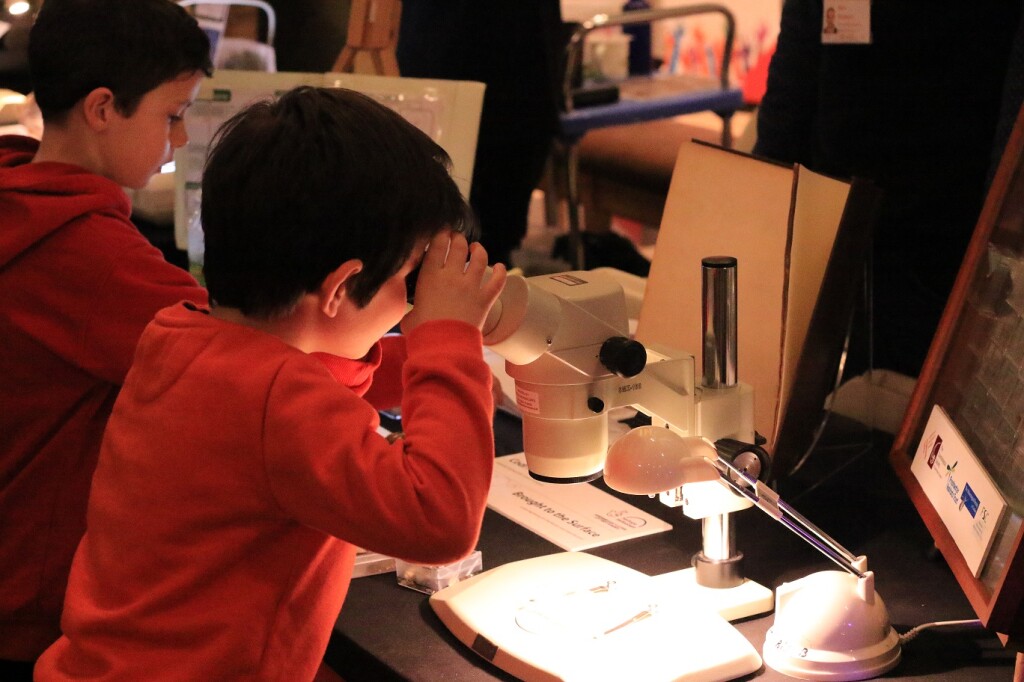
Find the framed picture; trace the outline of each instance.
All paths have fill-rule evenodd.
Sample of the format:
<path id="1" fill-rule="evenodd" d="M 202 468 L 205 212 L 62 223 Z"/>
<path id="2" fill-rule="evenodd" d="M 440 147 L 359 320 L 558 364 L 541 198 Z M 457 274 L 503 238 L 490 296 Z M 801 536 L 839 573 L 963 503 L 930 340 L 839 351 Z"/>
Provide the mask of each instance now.
<path id="1" fill-rule="evenodd" d="M 958 276 L 891 453 L 892 465 L 983 625 L 1017 644 L 1024 642 L 1024 549 L 1022 545 L 1024 502 L 1024 112 L 1022 108 L 1005 149 Z M 984 485 L 991 485 L 997 504 L 985 501 Z M 974 466 L 974 488 L 963 469 Z"/>

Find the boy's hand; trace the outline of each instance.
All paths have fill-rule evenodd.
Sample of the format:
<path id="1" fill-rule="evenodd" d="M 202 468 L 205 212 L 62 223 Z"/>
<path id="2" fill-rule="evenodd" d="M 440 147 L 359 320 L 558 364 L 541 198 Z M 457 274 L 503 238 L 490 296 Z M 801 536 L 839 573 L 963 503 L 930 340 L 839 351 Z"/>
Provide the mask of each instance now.
<path id="1" fill-rule="evenodd" d="M 461 320 L 481 329 L 491 307 L 502 291 L 506 277 L 505 267 L 499 263 L 487 274 L 487 254 L 479 243 L 469 244 L 463 234 L 444 231 L 435 236 L 431 241 L 422 262 L 417 280 L 414 307 L 404 318 L 401 324 L 402 331 L 407 333 L 423 322 L 439 319 Z"/>

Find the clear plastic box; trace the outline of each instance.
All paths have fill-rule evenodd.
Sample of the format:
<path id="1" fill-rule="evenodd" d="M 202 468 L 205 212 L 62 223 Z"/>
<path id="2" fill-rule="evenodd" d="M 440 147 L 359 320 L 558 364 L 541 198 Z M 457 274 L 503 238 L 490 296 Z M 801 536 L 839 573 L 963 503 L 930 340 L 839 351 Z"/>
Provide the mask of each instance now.
<path id="1" fill-rule="evenodd" d="M 398 583 L 403 586 L 427 594 L 431 594 L 476 574 L 482 570 L 482 553 L 476 550 L 461 561 L 441 566 L 426 566 L 409 563 L 395 559 L 395 569 Z"/>

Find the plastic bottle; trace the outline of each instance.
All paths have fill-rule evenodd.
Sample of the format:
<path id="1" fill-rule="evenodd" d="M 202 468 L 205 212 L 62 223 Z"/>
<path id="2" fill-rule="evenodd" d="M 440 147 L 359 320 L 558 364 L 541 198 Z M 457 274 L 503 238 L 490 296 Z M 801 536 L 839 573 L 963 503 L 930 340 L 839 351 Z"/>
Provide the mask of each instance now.
<path id="1" fill-rule="evenodd" d="M 200 208 L 200 199 L 196 197 L 193 209 L 189 217 L 187 228 L 187 248 L 189 267 L 189 271 L 200 284 L 204 284 L 203 270 L 205 247 Z"/>

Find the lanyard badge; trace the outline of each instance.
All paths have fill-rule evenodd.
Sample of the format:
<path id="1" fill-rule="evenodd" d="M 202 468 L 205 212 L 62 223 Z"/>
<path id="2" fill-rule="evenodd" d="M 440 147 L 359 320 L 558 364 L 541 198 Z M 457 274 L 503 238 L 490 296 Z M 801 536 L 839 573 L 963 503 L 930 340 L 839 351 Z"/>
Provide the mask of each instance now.
<path id="1" fill-rule="evenodd" d="M 823 0 L 823 15 L 821 38 L 822 44 L 871 44 L 871 38 L 871 0 Z"/>

